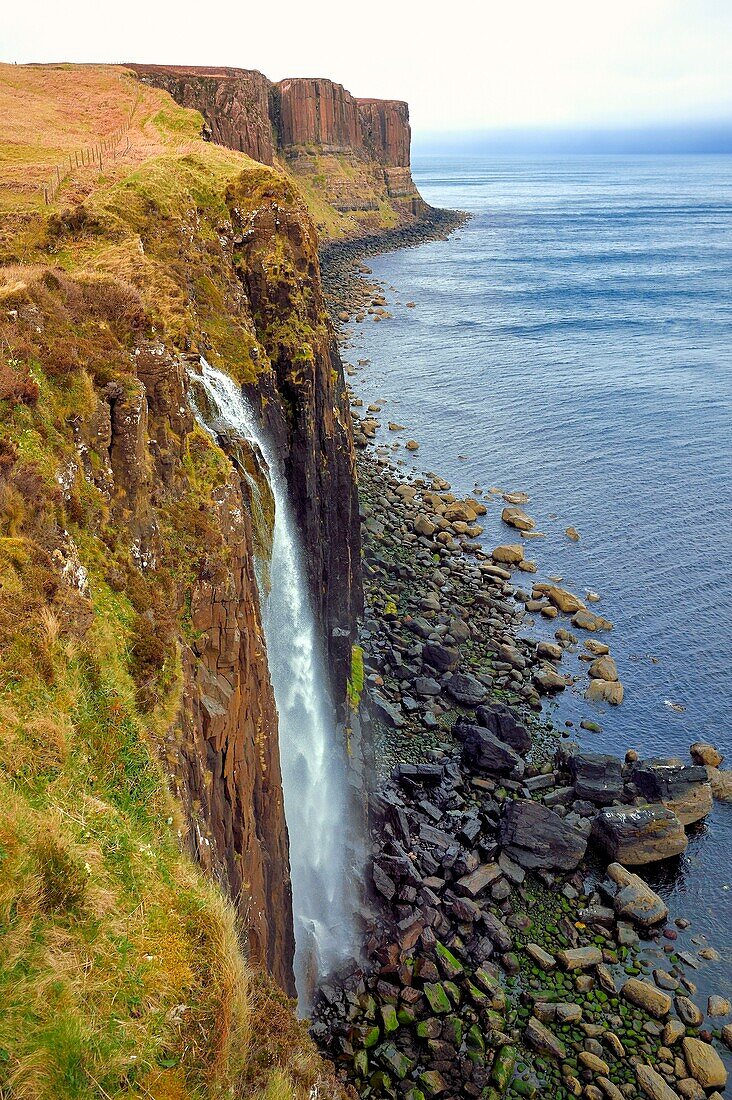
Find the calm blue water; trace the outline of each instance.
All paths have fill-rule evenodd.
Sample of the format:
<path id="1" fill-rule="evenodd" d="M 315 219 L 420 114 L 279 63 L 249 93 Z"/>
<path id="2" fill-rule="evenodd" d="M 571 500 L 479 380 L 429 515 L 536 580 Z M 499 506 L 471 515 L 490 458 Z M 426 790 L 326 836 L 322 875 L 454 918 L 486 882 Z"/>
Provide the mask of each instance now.
<path id="1" fill-rule="evenodd" d="M 627 692 L 622 707 L 597 711 L 583 700 L 584 684 L 561 698 L 555 717 L 600 720 L 603 734 L 581 734 L 586 744 L 620 752 L 685 754 L 692 740 L 708 739 L 732 757 L 732 476 L 732 157 L 424 157 L 413 166 L 416 183 L 430 204 L 468 210 L 475 218 L 450 240 L 380 257 L 370 266 L 387 287 L 392 319 L 360 326 L 350 357 L 372 360 L 354 381 L 364 398 L 387 397 L 384 419 L 398 419 L 421 444 L 418 465 L 448 477 L 459 492 L 478 486 L 525 490 L 532 499 L 526 509 L 547 537 L 528 542 L 526 552 L 539 563 L 539 579 L 559 573 L 570 590 L 597 589 L 603 600 L 595 607 L 616 624 L 608 640 Z M 719 807 L 692 842 L 678 875 L 667 885 L 675 913 L 685 913 L 727 956 L 726 987 L 729 992 L 732 950 L 732 806 Z M 492 506 L 484 542 L 515 541 L 498 517 L 502 503 Z M 563 533 L 570 523 L 582 533 L 574 544 Z M 538 622 L 534 632 L 549 637 L 556 626 Z M 711 985 L 725 986 L 717 963 Z"/>

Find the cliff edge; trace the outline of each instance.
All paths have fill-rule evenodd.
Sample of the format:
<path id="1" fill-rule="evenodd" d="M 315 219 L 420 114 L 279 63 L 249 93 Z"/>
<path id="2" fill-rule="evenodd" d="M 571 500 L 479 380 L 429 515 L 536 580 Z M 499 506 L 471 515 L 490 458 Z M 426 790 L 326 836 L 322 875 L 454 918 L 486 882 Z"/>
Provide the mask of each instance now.
<path id="1" fill-rule="evenodd" d="M 260 72 L 238 69 L 143 65 L 128 66 L 146 84 L 164 89 L 181 105 L 194 108 L 204 116 L 211 139 L 267 164 L 277 164 L 293 176 L 304 194 L 320 234 L 325 238 L 357 238 L 418 222 L 430 211 L 413 183 L 410 166 L 411 135 L 408 106 L 403 100 L 357 99 L 341 85 L 324 78 L 291 78 L 272 84 Z"/>

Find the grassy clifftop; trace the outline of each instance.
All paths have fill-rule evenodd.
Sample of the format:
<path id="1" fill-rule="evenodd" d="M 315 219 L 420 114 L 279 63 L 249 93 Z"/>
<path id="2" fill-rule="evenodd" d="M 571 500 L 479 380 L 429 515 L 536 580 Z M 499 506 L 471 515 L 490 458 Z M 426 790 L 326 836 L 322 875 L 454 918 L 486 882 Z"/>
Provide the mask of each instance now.
<path id="1" fill-rule="evenodd" d="M 249 600 L 248 519 L 240 514 L 242 483 L 228 459 L 195 423 L 186 404 L 186 363 L 201 351 L 244 381 L 268 369 L 232 259 L 237 218 L 268 203 L 284 210 L 299 203 L 289 184 L 269 169 L 199 140 L 200 118 L 110 67 L 0 67 L 0 697 L 0 1096 L 11 1098 L 290 1096 L 340 1095 L 282 993 L 246 959 L 252 947 L 245 904 L 236 911 L 213 881 L 221 872 L 213 856 L 208 879 L 185 851 L 209 843 L 204 805 L 180 803 L 180 761 L 196 758 L 180 716 L 188 666 L 201 665 L 206 648 L 196 618 L 196 601 Z M 76 166 L 75 149 L 107 140 L 121 129 L 124 136 L 102 164 Z M 273 768 L 259 716 L 256 783 L 272 782 Z M 238 675 L 262 675 L 255 607 L 250 609 L 253 652 Z M 70 153 L 73 161 L 49 204 L 40 188 Z M 246 846 L 239 855 L 243 892 L 251 886 Z M 287 262 L 273 241 L 272 270 Z"/>

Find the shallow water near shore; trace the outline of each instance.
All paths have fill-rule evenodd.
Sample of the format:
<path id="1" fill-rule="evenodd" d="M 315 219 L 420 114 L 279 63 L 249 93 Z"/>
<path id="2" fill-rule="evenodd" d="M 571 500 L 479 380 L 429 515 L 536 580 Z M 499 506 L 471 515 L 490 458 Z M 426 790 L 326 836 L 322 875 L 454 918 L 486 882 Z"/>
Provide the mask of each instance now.
<path id="1" fill-rule="evenodd" d="M 449 478 L 458 493 L 492 486 L 529 493 L 527 510 L 547 537 L 526 542 L 525 553 L 539 564 L 538 580 L 557 574 L 577 594 L 596 589 L 602 602 L 590 606 L 616 624 L 607 636 L 626 691 L 622 707 L 598 709 L 583 701 L 584 681 L 563 694 L 552 713 L 557 724 L 589 718 L 602 724 L 602 734 L 571 730 L 585 746 L 621 753 L 632 746 L 644 755 L 687 754 L 690 742 L 709 739 L 732 761 L 732 665 L 728 659 L 732 605 L 732 494 L 730 490 L 732 427 L 732 157 L 559 157 L 415 158 L 414 179 L 428 203 L 470 211 L 474 218 L 453 237 L 368 261 L 386 287 L 391 319 L 354 326 L 354 343 L 344 358 L 371 360 L 351 381 L 366 400 L 387 399 L 381 421 L 398 420 L 420 444 L 416 465 Z M 715 805 L 714 815 L 694 832 L 681 864 L 646 871 L 668 899 L 673 916 L 682 915 L 723 954 L 723 961 L 693 973 L 701 992 L 732 992 L 732 806 Z M 485 517 L 485 545 L 517 541 L 516 534 L 500 522 L 500 496 Z M 558 624 L 539 619 L 527 632 L 550 638 Z M 569 524 L 581 531 L 577 544 L 563 534 Z M 532 578 L 517 574 L 516 584 L 529 589 Z M 396 436 L 383 430 L 379 440 L 392 442 Z"/>

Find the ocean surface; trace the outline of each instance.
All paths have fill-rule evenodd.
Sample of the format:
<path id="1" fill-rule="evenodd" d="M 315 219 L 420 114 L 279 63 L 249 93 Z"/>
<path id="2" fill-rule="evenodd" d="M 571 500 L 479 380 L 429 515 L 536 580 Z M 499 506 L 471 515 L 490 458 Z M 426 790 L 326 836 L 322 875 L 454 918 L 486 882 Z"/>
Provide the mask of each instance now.
<path id="1" fill-rule="evenodd" d="M 732 156 L 425 157 L 414 162 L 414 180 L 429 204 L 469 211 L 473 219 L 449 239 L 386 255 L 368 262 L 385 288 L 392 318 L 357 325 L 347 360 L 369 359 L 352 380 L 355 391 L 367 399 L 386 398 L 383 421 L 397 420 L 421 446 L 409 463 L 449 478 L 456 492 L 492 487 L 529 493 L 527 510 L 547 537 L 526 542 L 526 554 L 540 566 L 535 580 L 557 575 L 577 594 L 596 589 L 602 602 L 589 605 L 615 623 L 607 636 L 626 691 L 622 707 L 597 709 L 583 700 L 585 681 L 563 694 L 551 715 L 557 724 L 588 717 L 602 724 L 602 734 L 571 731 L 589 748 L 687 756 L 690 742 L 707 739 L 732 758 Z M 724 959 L 693 973 L 702 990 L 732 993 L 732 806 L 716 804 L 713 816 L 695 830 L 686 856 L 674 866 L 648 870 L 647 877 L 662 887 L 675 914 L 694 920 L 689 936 L 706 936 Z M 489 548 L 517 538 L 500 520 L 501 497 L 489 509 L 483 540 Z M 550 638 L 557 625 L 540 619 L 526 632 Z M 570 524 L 582 534 L 575 544 L 563 534 Z M 517 573 L 517 583 L 529 589 L 532 577 Z"/>

